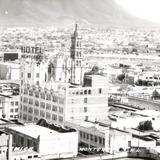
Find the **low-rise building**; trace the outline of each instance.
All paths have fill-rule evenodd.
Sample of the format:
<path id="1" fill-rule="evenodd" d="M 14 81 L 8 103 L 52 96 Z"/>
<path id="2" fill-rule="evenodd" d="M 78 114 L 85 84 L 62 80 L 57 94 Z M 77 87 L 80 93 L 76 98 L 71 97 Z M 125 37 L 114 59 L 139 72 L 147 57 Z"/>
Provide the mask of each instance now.
<path id="1" fill-rule="evenodd" d="M 12 140 L 12 136 L 6 132 L 2 131 L 0 131 L 0 159 L 7 160 L 5 159 L 11 160 L 10 157 L 11 159 L 11 154 Z"/>
<path id="2" fill-rule="evenodd" d="M 112 152 L 126 151 L 130 146 L 130 144 L 132 140 L 132 134 L 126 131 L 111 127 L 110 126 L 100 122 L 93 123 L 95 122 L 90 122 L 84 121 L 86 122 L 78 121 L 73 121 L 71 122 L 66 122 L 65 126 L 71 126 L 75 128 L 79 131 L 79 143 L 81 144 L 79 148 L 80 151 L 87 150 L 89 151 L 93 149 L 94 151 L 98 150 L 97 151 L 101 150 L 105 152 L 114 153 Z"/>
<path id="3" fill-rule="evenodd" d="M 13 135 L 13 147 L 26 148 L 27 148 L 36 152 L 40 154 L 40 156 L 44 158 L 42 159 L 65 158 L 70 157 L 74 157 L 77 155 L 78 147 L 78 133 L 77 131 L 73 129 L 69 129 L 67 130 L 62 128 L 60 129 L 55 130 L 43 127 L 38 125 L 28 124 L 29 125 L 11 127 L 7 128 L 6 129 L 7 132 Z"/>
<path id="4" fill-rule="evenodd" d="M 20 78 L 20 64 L 11 62 L 0 62 L 0 80 L 19 80 Z"/>

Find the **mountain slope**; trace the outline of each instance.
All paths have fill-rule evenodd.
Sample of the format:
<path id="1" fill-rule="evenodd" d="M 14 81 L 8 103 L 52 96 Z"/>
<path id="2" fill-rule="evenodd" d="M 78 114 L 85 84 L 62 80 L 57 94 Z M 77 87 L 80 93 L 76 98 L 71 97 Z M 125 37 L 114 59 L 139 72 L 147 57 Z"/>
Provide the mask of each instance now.
<path id="1" fill-rule="evenodd" d="M 55 25 L 66 24 L 72 22 L 79 21 L 96 24 L 113 25 L 130 25 L 128 26 L 135 25 L 148 24 L 150 23 L 133 17 L 127 13 L 113 0 L 0 0 L 0 25 Z"/>

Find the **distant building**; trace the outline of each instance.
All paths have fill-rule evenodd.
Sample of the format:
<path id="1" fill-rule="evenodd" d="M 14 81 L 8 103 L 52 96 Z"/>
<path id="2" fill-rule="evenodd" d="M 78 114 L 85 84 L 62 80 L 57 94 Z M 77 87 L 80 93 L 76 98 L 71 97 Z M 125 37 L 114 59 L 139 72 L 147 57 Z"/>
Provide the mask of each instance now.
<path id="1" fill-rule="evenodd" d="M 119 129 L 113 128 L 106 124 L 105 125 L 101 123 L 97 122 L 96 123 L 84 121 L 72 121 L 70 122 L 66 122 L 67 127 L 68 126 L 71 126 L 75 128 L 79 131 L 79 144 L 80 142 L 79 150 L 81 151 L 85 150 L 89 152 L 90 151 L 86 149 L 90 149 L 93 151 L 100 151 L 112 153 L 114 152 L 125 151 L 128 149 L 132 139 L 132 135 L 130 133 Z"/>
<path id="2" fill-rule="evenodd" d="M 0 84 L 0 118 L 5 118 L 7 120 L 13 120 L 18 119 L 19 111 L 19 85 L 11 83 L 4 83 Z"/>
<path id="3" fill-rule="evenodd" d="M 131 129 L 126 130 L 115 128 L 110 126 L 106 123 L 98 122 L 95 123 L 87 121 L 77 121 L 73 120 L 75 121 L 66 122 L 65 126 L 71 126 L 75 128 L 79 131 L 79 151 L 96 152 L 100 151 L 112 153 L 112 154 L 117 152 L 126 151 L 130 149 L 132 147 L 154 147 L 156 146 L 156 142 L 155 138 L 153 138 L 155 134 L 151 133 L 143 133 L 141 132 L 143 135 L 140 134 L 140 131 L 138 131 Z"/>
<path id="4" fill-rule="evenodd" d="M 8 120 L 13 120 L 18 119 L 19 111 L 19 95 L 15 96 L 12 96 L 0 95 L 0 103 L 2 107 L 2 113 L 1 118 L 4 118 Z"/>
<path id="5" fill-rule="evenodd" d="M 107 77 L 99 75 L 85 75 L 84 78 L 84 84 L 83 84 L 86 88 L 87 86 L 90 87 L 101 87 L 99 86 L 103 87 L 107 87 L 108 86 L 108 82 Z"/>
<path id="6" fill-rule="evenodd" d="M 0 62 L 0 80 L 19 80 L 20 78 L 20 64 L 8 62 Z"/>
<path id="7" fill-rule="evenodd" d="M 23 59 L 21 62 L 20 79 L 20 83 L 22 88 L 24 84 L 28 84 L 33 85 L 42 86 L 46 81 L 47 83 L 48 77 L 48 63 L 45 63 L 43 62 L 39 64 L 37 64 L 38 62 L 34 59 L 31 58 L 27 59 Z"/>
<path id="8" fill-rule="evenodd" d="M 51 77 L 52 77 L 54 81 L 59 82 L 70 82 L 71 78 L 70 80 L 71 76 L 71 59 L 70 57 L 66 57 L 63 53 L 58 53 L 60 54 L 57 54 L 53 61 L 52 63 L 51 61 Z"/>
<path id="9" fill-rule="evenodd" d="M 3 131 L 0 131 L 0 159 L 7 160 L 11 160 L 12 145 L 12 135 L 9 134 Z"/>

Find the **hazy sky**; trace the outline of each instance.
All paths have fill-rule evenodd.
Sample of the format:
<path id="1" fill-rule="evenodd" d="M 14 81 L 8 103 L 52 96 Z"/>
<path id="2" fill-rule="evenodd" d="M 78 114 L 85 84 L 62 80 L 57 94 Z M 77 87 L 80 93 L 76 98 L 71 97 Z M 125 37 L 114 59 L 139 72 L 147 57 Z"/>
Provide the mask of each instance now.
<path id="1" fill-rule="evenodd" d="M 138 17 L 146 19 L 151 21 L 160 23 L 160 0 L 116 0 L 117 2 L 118 3 L 126 10 L 133 15 L 137 16 Z"/>

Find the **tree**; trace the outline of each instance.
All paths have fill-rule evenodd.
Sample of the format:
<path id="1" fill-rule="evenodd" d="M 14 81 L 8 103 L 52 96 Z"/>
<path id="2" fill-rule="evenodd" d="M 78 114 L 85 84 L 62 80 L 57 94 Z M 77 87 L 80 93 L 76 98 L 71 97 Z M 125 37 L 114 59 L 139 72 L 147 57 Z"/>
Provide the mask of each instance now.
<path id="1" fill-rule="evenodd" d="M 144 131 L 153 130 L 152 123 L 152 122 L 148 120 L 146 121 L 140 122 L 138 126 L 138 129 Z"/>
<path id="2" fill-rule="evenodd" d="M 119 79 L 117 80 L 123 81 L 125 77 L 125 74 L 121 74 L 120 75 L 119 74 L 117 78 Z"/>
<path id="3" fill-rule="evenodd" d="M 155 99 L 160 99 L 160 95 L 158 91 L 156 90 L 154 90 L 152 94 L 152 98 Z"/>
<path id="4" fill-rule="evenodd" d="M 99 67 L 97 66 L 93 66 L 92 70 L 93 74 L 97 74 L 99 71 Z"/>
<path id="5" fill-rule="evenodd" d="M 90 71 L 84 74 L 87 75 L 102 75 L 102 73 L 99 73 L 100 70 L 98 66 L 96 66 L 96 65 L 92 67 L 91 71 Z"/>

